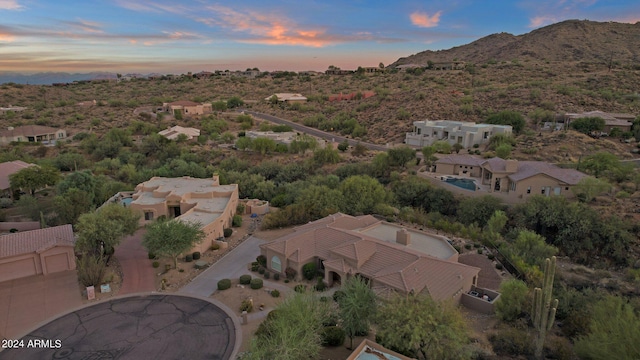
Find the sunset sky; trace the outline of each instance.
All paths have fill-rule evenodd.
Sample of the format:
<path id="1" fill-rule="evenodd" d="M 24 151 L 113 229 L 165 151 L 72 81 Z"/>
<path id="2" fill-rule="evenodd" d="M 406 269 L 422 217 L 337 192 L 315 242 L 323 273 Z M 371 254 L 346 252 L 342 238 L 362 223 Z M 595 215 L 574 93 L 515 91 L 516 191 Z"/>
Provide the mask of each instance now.
<path id="1" fill-rule="evenodd" d="M 413 0 L 383 1 L 373 0 L 335 1 L 331 0 L 305 1 L 284 0 L 268 1 L 242 0 L 234 1 L 184 0 L 180 1 L 114 0 L 71 1 L 67 0 L 0 0 L 0 72 L 11 71 L 27 73 L 45 71 L 85 72 L 100 71 L 127 73 L 179 73 L 220 70 L 240 70 L 257 67 L 261 70 L 324 70 L 331 64 L 345 69 L 391 63 L 398 59 L 428 49 L 437 50 L 465 44 L 492 33 L 507 32 L 518 35 L 552 23 L 568 19 L 581 19 L 634 23 L 640 20 L 640 0 Z"/>

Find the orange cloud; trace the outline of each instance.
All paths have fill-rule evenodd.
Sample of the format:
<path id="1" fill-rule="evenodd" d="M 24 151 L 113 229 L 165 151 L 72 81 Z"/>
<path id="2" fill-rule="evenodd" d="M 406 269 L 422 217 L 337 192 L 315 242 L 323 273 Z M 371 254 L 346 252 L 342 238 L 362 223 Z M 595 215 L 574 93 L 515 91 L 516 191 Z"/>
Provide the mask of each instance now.
<path id="1" fill-rule="evenodd" d="M 0 10 L 19 10 L 23 8 L 23 6 L 19 4 L 18 4 L 17 0 L 0 0 Z"/>
<path id="2" fill-rule="evenodd" d="M 420 27 L 427 28 L 434 27 L 438 26 L 440 20 L 441 10 L 430 16 L 428 13 L 418 12 L 417 11 L 410 14 L 410 18 L 413 25 Z"/>
<path id="3" fill-rule="evenodd" d="M 15 39 L 16 38 L 12 35 L 8 33 L 0 33 L 0 42 L 13 42 Z"/>
<path id="4" fill-rule="evenodd" d="M 559 20 L 555 17 L 551 16 L 537 16 L 535 17 L 530 19 L 529 27 L 531 28 L 535 28 L 557 22 Z"/>

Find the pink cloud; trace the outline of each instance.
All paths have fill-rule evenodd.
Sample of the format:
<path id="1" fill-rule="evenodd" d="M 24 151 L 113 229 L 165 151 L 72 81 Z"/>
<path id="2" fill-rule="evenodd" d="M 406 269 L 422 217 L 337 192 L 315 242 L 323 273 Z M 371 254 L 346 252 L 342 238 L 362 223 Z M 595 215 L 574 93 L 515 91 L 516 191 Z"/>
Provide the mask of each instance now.
<path id="1" fill-rule="evenodd" d="M 410 14 L 410 18 L 413 25 L 420 27 L 427 28 L 434 27 L 438 26 L 440 19 L 441 11 L 436 12 L 436 13 L 430 16 L 428 13 L 422 12 L 417 12 L 417 11 Z"/>
<path id="2" fill-rule="evenodd" d="M 19 10 L 23 8 L 23 6 L 18 3 L 17 0 L 0 0 L 0 10 Z"/>
<path id="3" fill-rule="evenodd" d="M 551 16 L 537 16 L 535 17 L 530 19 L 529 27 L 532 28 L 536 28 L 553 23 L 559 21 L 558 18 Z"/>

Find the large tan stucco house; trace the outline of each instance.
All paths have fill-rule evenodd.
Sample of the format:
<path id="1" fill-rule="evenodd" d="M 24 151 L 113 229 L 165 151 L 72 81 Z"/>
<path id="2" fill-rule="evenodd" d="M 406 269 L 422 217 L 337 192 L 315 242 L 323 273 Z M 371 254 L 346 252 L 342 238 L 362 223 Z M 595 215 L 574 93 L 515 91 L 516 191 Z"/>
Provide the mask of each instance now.
<path id="1" fill-rule="evenodd" d="M 426 294 L 437 300 L 451 300 L 459 302 L 463 294 L 469 292 L 477 283 L 479 268 L 458 263 L 458 253 L 444 237 L 406 228 L 379 220 L 369 215 L 355 217 L 338 213 L 310 223 L 297 227 L 294 232 L 270 243 L 261 245 L 261 254 L 267 258 L 267 267 L 270 271 L 284 275 L 287 268 L 292 268 L 301 277 L 303 264 L 315 263 L 320 271 L 324 273 L 324 282 L 330 286 L 352 276 L 360 276 L 368 280 L 371 287 L 378 293 L 384 293 L 391 290 L 403 293 Z"/>
<path id="2" fill-rule="evenodd" d="M 212 106 L 210 103 L 206 103 L 202 104 L 190 101 L 183 100 L 169 103 L 163 103 L 162 109 L 160 110 L 174 115 L 178 112 L 180 112 L 185 115 L 201 115 L 208 114 L 212 112 Z"/>
<path id="3" fill-rule="evenodd" d="M 52 273 L 69 270 L 74 270 L 76 266 L 74 251 L 75 238 L 73 233 L 72 226 L 69 224 L 60 226 L 28 231 L 19 232 L 0 236 L 0 282 L 41 274 L 46 275 Z"/>
<path id="4" fill-rule="evenodd" d="M 470 155 L 449 155 L 439 159 L 435 163 L 435 172 L 439 174 L 450 175 L 462 177 L 476 178 L 483 185 L 487 185 L 490 192 L 502 193 L 515 200 L 524 199 L 533 195 L 557 196 L 574 197 L 571 188 L 588 175 L 573 169 L 564 169 L 548 163 L 537 161 L 506 160 L 496 157 L 489 159 L 478 158 Z"/>
<path id="5" fill-rule="evenodd" d="M 56 142 L 54 141 L 65 139 L 67 136 L 66 130 L 38 125 L 25 125 L 27 126 L 9 127 L 5 130 L 0 130 L 0 145 L 7 145 L 12 142 L 41 142 L 47 144 Z"/>
<path id="6" fill-rule="evenodd" d="M 444 120 L 431 121 L 431 120 L 413 122 L 414 128 L 411 133 L 406 133 L 405 142 L 408 145 L 418 147 L 430 146 L 437 141 L 445 141 L 451 145 L 460 144 L 465 148 L 469 148 L 473 146 L 488 143 L 491 137 L 497 134 L 503 134 L 508 135 L 512 134 L 512 127 L 507 125 L 477 124 L 474 122 L 468 122 Z"/>
<path id="7" fill-rule="evenodd" d="M 223 229 L 231 227 L 238 203 L 238 184 L 220 185 L 218 176 L 214 175 L 212 179 L 201 179 L 188 177 L 174 178 L 155 177 L 136 186 L 135 192 L 132 196 L 130 207 L 141 214 L 141 224 L 146 224 L 162 216 L 171 219 L 175 218 L 187 222 L 199 223 L 206 235 L 204 241 L 195 245 L 191 252 L 205 252 L 218 239 L 223 237 Z"/>

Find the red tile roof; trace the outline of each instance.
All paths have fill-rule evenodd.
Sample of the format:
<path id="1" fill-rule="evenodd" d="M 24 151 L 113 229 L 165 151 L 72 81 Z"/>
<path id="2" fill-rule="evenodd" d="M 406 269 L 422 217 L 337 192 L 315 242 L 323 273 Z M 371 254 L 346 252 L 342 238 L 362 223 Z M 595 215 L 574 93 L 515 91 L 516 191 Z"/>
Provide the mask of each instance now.
<path id="1" fill-rule="evenodd" d="M 68 224 L 65 225 L 35 230 L 14 233 L 0 236 L 0 259 L 20 255 L 45 251 L 56 246 L 74 246 L 75 242 L 72 226 Z"/>
<path id="2" fill-rule="evenodd" d="M 9 176 L 25 168 L 33 166 L 37 166 L 38 165 L 28 163 L 18 160 L 15 161 L 0 163 L 0 190 L 6 190 L 10 188 Z"/>

